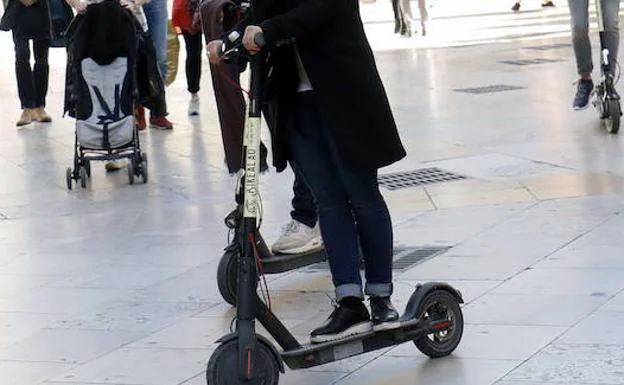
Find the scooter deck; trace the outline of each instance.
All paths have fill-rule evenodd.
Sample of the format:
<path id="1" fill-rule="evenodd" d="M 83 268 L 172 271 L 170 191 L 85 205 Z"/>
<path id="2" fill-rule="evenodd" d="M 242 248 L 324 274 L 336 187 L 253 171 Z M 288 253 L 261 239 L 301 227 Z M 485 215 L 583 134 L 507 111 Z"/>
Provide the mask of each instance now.
<path id="1" fill-rule="evenodd" d="M 303 254 L 283 254 L 273 255 L 271 254 L 263 257 L 262 261 L 264 272 L 268 274 L 273 274 L 280 273 L 296 269 L 313 264 L 325 261 L 327 260 L 327 256 L 326 252 L 324 249 L 315 251 Z"/>
<path id="2" fill-rule="evenodd" d="M 444 327 L 448 327 L 448 321 L 444 320 L 432 325 L 416 319 L 402 322 L 400 326 L 392 329 L 379 331 L 373 331 L 348 337 L 340 340 L 317 344 L 309 344 L 303 345 L 299 348 L 281 353 L 282 358 L 289 368 L 294 369 L 299 369 L 312 367 L 340 360 L 368 352 L 381 349 L 392 346 L 411 341 L 431 332 L 430 328 L 435 328 L 436 324 Z"/>

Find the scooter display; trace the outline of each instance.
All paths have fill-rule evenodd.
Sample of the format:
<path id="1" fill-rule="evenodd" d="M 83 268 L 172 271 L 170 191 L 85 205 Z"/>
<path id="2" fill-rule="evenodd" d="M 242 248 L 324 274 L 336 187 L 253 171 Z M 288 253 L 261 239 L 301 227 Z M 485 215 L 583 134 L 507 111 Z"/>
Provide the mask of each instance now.
<path id="1" fill-rule="evenodd" d="M 605 44 L 604 18 L 602 1 L 596 0 L 596 7 L 599 30 L 600 45 L 601 79 L 600 83 L 596 86 L 594 94 L 593 105 L 597 110 L 602 121 L 607 131 L 612 134 L 617 134 L 619 131 L 621 118 L 622 114 L 619 95 L 615 89 L 615 84 L 617 80 L 611 68 L 611 62 L 614 60 Z"/>
<path id="2" fill-rule="evenodd" d="M 423 353 L 432 358 L 444 357 L 452 353 L 461 341 L 464 325 L 463 317 L 460 305 L 463 301 L 460 292 L 446 283 L 430 282 L 416 287 L 396 325 L 390 329 L 372 331 L 339 340 L 317 344 L 300 343 L 287 329 L 267 305 L 258 295 L 258 284 L 265 262 L 260 256 L 258 227 L 260 210 L 260 202 L 258 193 L 261 107 L 260 98 L 267 55 L 262 51 L 255 55 L 250 55 L 251 72 L 247 122 L 244 137 L 244 174 L 241 179 L 241 200 L 242 219 L 238 220 L 238 247 L 240 251 L 237 255 L 237 283 L 235 331 L 222 337 L 217 341 L 219 345 L 210 357 L 206 372 L 207 385 L 278 385 L 280 373 L 284 373 L 284 363 L 291 369 L 309 368 L 411 341 Z M 246 54 L 241 44 L 241 35 L 234 31 L 225 40 L 222 52 L 224 59 Z M 261 323 L 281 349 L 276 348 L 269 339 L 256 333 L 256 319 Z M 262 39 L 257 35 L 256 43 L 262 47 Z"/>

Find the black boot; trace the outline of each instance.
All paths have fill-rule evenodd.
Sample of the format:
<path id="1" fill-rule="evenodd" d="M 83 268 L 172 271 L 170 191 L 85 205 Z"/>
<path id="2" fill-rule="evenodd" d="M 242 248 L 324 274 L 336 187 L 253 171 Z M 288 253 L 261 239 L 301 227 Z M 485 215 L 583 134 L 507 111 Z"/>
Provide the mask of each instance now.
<path id="1" fill-rule="evenodd" d="M 402 21 L 399 19 L 395 19 L 395 28 L 394 33 L 396 34 L 401 32 L 402 25 Z"/>
<path id="2" fill-rule="evenodd" d="M 392 303 L 389 297 L 371 297 L 370 302 L 371 311 L 372 315 L 373 327 L 374 331 L 391 329 L 401 325 L 398 321 L 399 315 Z"/>
<path id="3" fill-rule="evenodd" d="M 407 21 L 404 20 L 402 24 L 401 31 L 401 35 L 407 37 L 412 37 L 412 32 L 411 23 Z"/>
<path id="4" fill-rule="evenodd" d="M 321 343 L 345 338 L 354 335 L 372 331 L 369 312 L 360 298 L 352 297 L 346 297 L 341 300 L 339 304 L 334 310 L 324 324 L 317 328 L 311 332 L 311 343 Z"/>

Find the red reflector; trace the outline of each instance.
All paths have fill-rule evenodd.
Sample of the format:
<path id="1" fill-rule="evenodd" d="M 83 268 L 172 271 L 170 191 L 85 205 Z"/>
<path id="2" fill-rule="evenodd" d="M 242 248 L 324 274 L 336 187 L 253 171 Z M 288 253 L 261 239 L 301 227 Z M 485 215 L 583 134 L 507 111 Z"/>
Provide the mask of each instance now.
<path id="1" fill-rule="evenodd" d="M 247 355 L 247 379 L 251 379 L 252 372 L 251 359 L 251 352 L 252 351 L 248 350 Z"/>
<path id="2" fill-rule="evenodd" d="M 449 327 L 451 326 L 451 322 L 449 321 L 444 321 L 442 322 L 441 322 L 434 324 L 431 325 L 431 328 L 438 330 L 444 329 Z"/>

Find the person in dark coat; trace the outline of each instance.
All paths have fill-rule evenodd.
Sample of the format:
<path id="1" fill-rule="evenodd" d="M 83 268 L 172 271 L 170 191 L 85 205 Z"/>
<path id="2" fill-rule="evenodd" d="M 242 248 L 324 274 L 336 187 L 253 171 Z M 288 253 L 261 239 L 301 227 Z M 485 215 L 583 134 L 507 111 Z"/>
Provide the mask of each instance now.
<path id="1" fill-rule="evenodd" d="M 244 29 L 243 45 L 252 53 L 260 51 L 255 42 L 256 35 L 263 34 L 266 43 L 263 49 L 271 51 L 267 84 L 267 103 L 272 106 L 273 127 L 274 163 L 280 171 L 289 159 L 302 173 L 318 204 L 320 226 L 327 252 L 338 304 L 326 322 L 311 333 L 311 341 L 315 343 L 338 339 L 359 333 L 396 327 L 399 317 L 390 300 L 392 292 L 392 260 L 393 236 L 390 215 L 379 189 L 377 179 L 378 169 L 402 159 L 406 154 L 399 137 L 387 96 L 376 67 L 372 51 L 365 35 L 359 12 L 359 0 L 276 0 L 252 2 L 251 16 L 237 28 Z M 220 40 L 208 44 L 211 61 L 218 61 Z M 363 294 L 360 272 L 360 245 L 365 264 L 366 287 Z M 372 319 L 363 301 L 364 293 L 370 297 Z"/>
<path id="2" fill-rule="evenodd" d="M 48 0 L 9 0 L 7 7 L 16 7 L 12 29 L 16 58 L 15 64 L 19 98 L 21 102 L 22 114 L 16 126 L 24 126 L 34 121 L 50 123 L 51 119 L 45 110 L 49 73 L 48 57 L 51 38 L 51 21 Z M 29 44 L 29 40 L 33 40 L 33 50 L 35 61 L 34 68 L 31 68 L 30 61 L 31 50 Z"/>
<path id="3" fill-rule="evenodd" d="M 240 82 L 240 74 L 246 66 L 242 59 L 216 64 L 211 64 L 211 76 L 220 124 L 227 167 L 230 173 L 234 174 L 241 169 L 246 106 Z M 312 193 L 305 183 L 300 173 L 295 171 L 293 187 L 292 209 L 290 213 L 291 220 L 282 229 L 282 233 L 271 246 L 271 251 L 275 254 L 296 254 L 313 252 L 323 248 L 323 243 L 318 222 L 317 208 Z M 240 20 L 240 8 L 230 0 L 206 0 L 201 3 L 200 10 L 203 32 L 207 42 L 217 39 L 225 32 L 235 27 Z M 260 154 L 260 171 L 268 170 L 267 157 L 267 149 L 261 141 Z"/>

